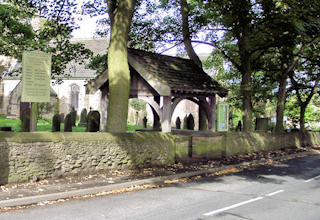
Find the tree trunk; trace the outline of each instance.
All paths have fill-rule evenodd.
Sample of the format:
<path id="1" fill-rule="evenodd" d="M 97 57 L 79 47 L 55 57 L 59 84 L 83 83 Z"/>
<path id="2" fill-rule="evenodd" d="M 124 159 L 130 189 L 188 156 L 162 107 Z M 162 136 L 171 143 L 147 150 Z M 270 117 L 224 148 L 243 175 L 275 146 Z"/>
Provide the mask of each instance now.
<path id="1" fill-rule="evenodd" d="M 300 131 L 303 132 L 305 131 L 305 113 L 307 105 L 303 104 L 304 105 L 300 105 L 300 117 L 299 121 L 300 125 Z"/>
<path id="2" fill-rule="evenodd" d="M 185 47 L 185 48 L 190 59 L 201 68 L 202 68 L 202 63 L 201 61 L 195 52 L 192 45 L 191 40 L 189 28 L 189 24 L 188 19 L 189 15 L 188 13 L 189 9 L 188 8 L 187 1 L 185 0 L 180 0 L 180 7 L 182 18 L 182 27 L 183 39 Z"/>
<path id="3" fill-rule="evenodd" d="M 242 100 L 243 104 L 242 108 L 243 112 L 242 121 L 243 119 L 243 131 L 246 132 L 252 131 L 252 110 L 251 91 L 251 84 L 250 73 L 249 71 L 245 71 L 242 77 L 241 88 Z"/>
<path id="4" fill-rule="evenodd" d="M 112 18 L 111 25 L 112 23 L 110 43 L 108 51 L 108 63 L 109 85 L 109 103 L 108 107 L 107 130 L 109 132 L 126 132 L 128 109 L 128 103 L 130 88 L 130 74 L 128 62 L 128 55 L 127 48 L 128 36 L 136 2 L 136 0 L 121 0 L 115 8 L 115 1 L 108 1 L 108 6 L 114 8 L 109 8 L 109 15 L 112 14 Z"/>
<path id="5" fill-rule="evenodd" d="M 279 90 L 277 96 L 277 100 L 276 119 L 276 124 L 275 131 L 276 133 L 280 133 L 284 131 L 283 121 L 284 115 L 285 104 L 286 96 L 287 75 L 287 74 L 285 71 L 282 75 L 282 76 L 279 83 Z"/>
<path id="6" fill-rule="evenodd" d="M 187 1 L 185 0 L 180 0 L 180 8 L 182 19 L 182 26 L 183 40 L 185 48 L 190 59 L 197 65 L 202 69 L 202 63 L 198 56 L 195 52 L 192 45 L 190 33 L 189 28 L 189 24 L 188 20 L 189 16 L 188 10 L 189 12 Z M 203 131 L 208 129 L 208 122 L 206 114 L 204 110 L 199 106 L 199 130 Z"/>
<path id="7" fill-rule="evenodd" d="M 240 71 L 242 75 L 242 78 L 240 90 L 242 97 L 242 110 L 243 130 L 244 132 L 248 132 L 252 131 L 252 108 L 251 87 L 251 67 L 249 51 L 249 39 L 243 33 L 243 36 L 239 39 L 238 44 L 241 66 Z"/>

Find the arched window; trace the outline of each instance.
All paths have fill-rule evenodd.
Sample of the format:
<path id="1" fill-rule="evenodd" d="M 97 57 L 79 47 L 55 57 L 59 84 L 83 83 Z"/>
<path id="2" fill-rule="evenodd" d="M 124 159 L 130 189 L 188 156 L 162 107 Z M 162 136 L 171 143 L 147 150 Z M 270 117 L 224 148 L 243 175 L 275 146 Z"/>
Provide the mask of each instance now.
<path id="1" fill-rule="evenodd" d="M 71 104 L 70 108 L 74 107 L 75 110 L 78 110 L 79 106 L 79 99 L 80 87 L 76 84 L 72 84 L 71 87 L 70 100 L 70 104 Z"/>

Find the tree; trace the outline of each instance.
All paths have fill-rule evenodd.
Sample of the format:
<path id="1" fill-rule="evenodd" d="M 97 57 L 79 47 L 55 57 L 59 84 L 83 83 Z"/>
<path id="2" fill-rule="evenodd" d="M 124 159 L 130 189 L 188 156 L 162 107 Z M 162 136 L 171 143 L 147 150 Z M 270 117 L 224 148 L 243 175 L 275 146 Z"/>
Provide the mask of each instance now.
<path id="1" fill-rule="evenodd" d="M 198 56 L 194 50 L 192 44 L 189 27 L 189 7 L 187 3 L 187 0 L 180 0 L 180 7 L 182 22 L 182 28 L 183 42 L 188 55 L 191 60 L 202 69 L 202 63 Z M 206 130 L 208 126 L 207 125 L 207 117 L 205 111 L 199 105 L 199 130 Z"/>
<path id="2" fill-rule="evenodd" d="M 126 128 L 128 111 L 128 104 L 130 88 L 130 74 L 128 62 L 128 55 L 127 46 L 131 23 L 137 1 L 135 0 L 124 0 L 120 1 L 114 0 L 108 0 L 108 12 L 111 23 L 111 31 L 110 44 L 108 50 L 108 64 L 109 86 L 109 99 L 107 125 L 107 131 L 112 132 L 125 132 Z"/>
<path id="3" fill-rule="evenodd" d="M 0 55 L 3 55 L 16 58 L 21 61 L 22 55 L 22 51 L 27 50 L 39 50 L 52 54 L 52 72 L 53 77 L 65 74 L 65 70 L 68 63 L 73 60 L 78 63 L 82 63 L 91 56 L 92 52 L 84 47 L 81 43 L 74 44 L 70 42 L 71 37 L 71 33 L 77 26 L 75 25 L 73 12 L 76 10 L 76 5 L 74 0 L 57 1 L 49 0 L 34 0 L 30 1 L 16 0 L 7 0 L 5 4 L 0 4 L 0 30 L 2 31 L 0 49 Z"/>
<path id="4" fill-rule="evenodd" d="M 318 56 L 320 47 L 320 42 L 313 44 L 308 48 L 303 51 L 302 59 L 304 60 L 295 71 L 290 72 L 289 76 L 291 81 L 292 87 L 297 98 L 297 102 L 300 108 L 300 115 L 299 119 L 300 131 L 305 131 L 305 118 L 306 110 L 313 97 L 316 93 L 319 87 L 320 75 L 320 68 L 319 61 L 320 61 Z"/>

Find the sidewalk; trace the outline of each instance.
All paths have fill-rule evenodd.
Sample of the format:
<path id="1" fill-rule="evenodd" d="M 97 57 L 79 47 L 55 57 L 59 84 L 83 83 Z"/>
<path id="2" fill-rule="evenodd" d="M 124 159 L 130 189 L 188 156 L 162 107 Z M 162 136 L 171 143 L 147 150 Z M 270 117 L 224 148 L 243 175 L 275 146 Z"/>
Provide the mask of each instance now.
<path id="1" fill-rule="evenodd" d="M 289 149 L 267 152 L 263 152 L 244 155 L 240 155 L 228 158 L 223 158 L 219 160 L 209 161 L 195 161 L 188 164 L 177 164 L 163 168 L 149 168 L 138 170 L 112 171 L 113 172 L 82 176 L 77 176 L 55 179 L 42 180 L 37 182 L 30 182 L 19 184 L 8 184 L 0 187 L 0 211 L 10 207 L 21 206 L 25 206 L 42 203 L 48 201 L 53 201 L 78 197 L 82 197 L 88 195 L 94 196 L 103 192 L 106 194 L 117 193 L 123 191 L 129 191 L 126 189 L 145 188 L 142 186 L 151 185 L 158 186 L 178 182 L 179 180 L 196 176 L 202 176 L 208 174 L 218 175 L 235 172 L 248 167 L 266 164 L 271 164 L 277 161 L 281 161 L 320 153 L 312 148 L 304 148 L 302 149 Z"/>

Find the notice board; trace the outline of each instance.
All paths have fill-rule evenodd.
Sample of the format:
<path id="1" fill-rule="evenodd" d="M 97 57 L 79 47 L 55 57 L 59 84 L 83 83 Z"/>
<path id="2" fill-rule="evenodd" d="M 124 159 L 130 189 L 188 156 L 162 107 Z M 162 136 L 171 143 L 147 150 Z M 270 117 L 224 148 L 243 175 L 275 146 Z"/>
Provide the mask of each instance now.
<path id="1" fill-rule="evenodd" d="M 218 104 L 218 131 L 228 131 L 228 126 L 229 110 L 229 105 L 226 103 L 222 103 Z"/>
<path id="2" fill-rule="evenodd" d="M 51 54 L 39 51 L 24 51 L 22 58 L 22 93 L 21 102 L 50 102 L 50 91 L 51 69 Z"/>

